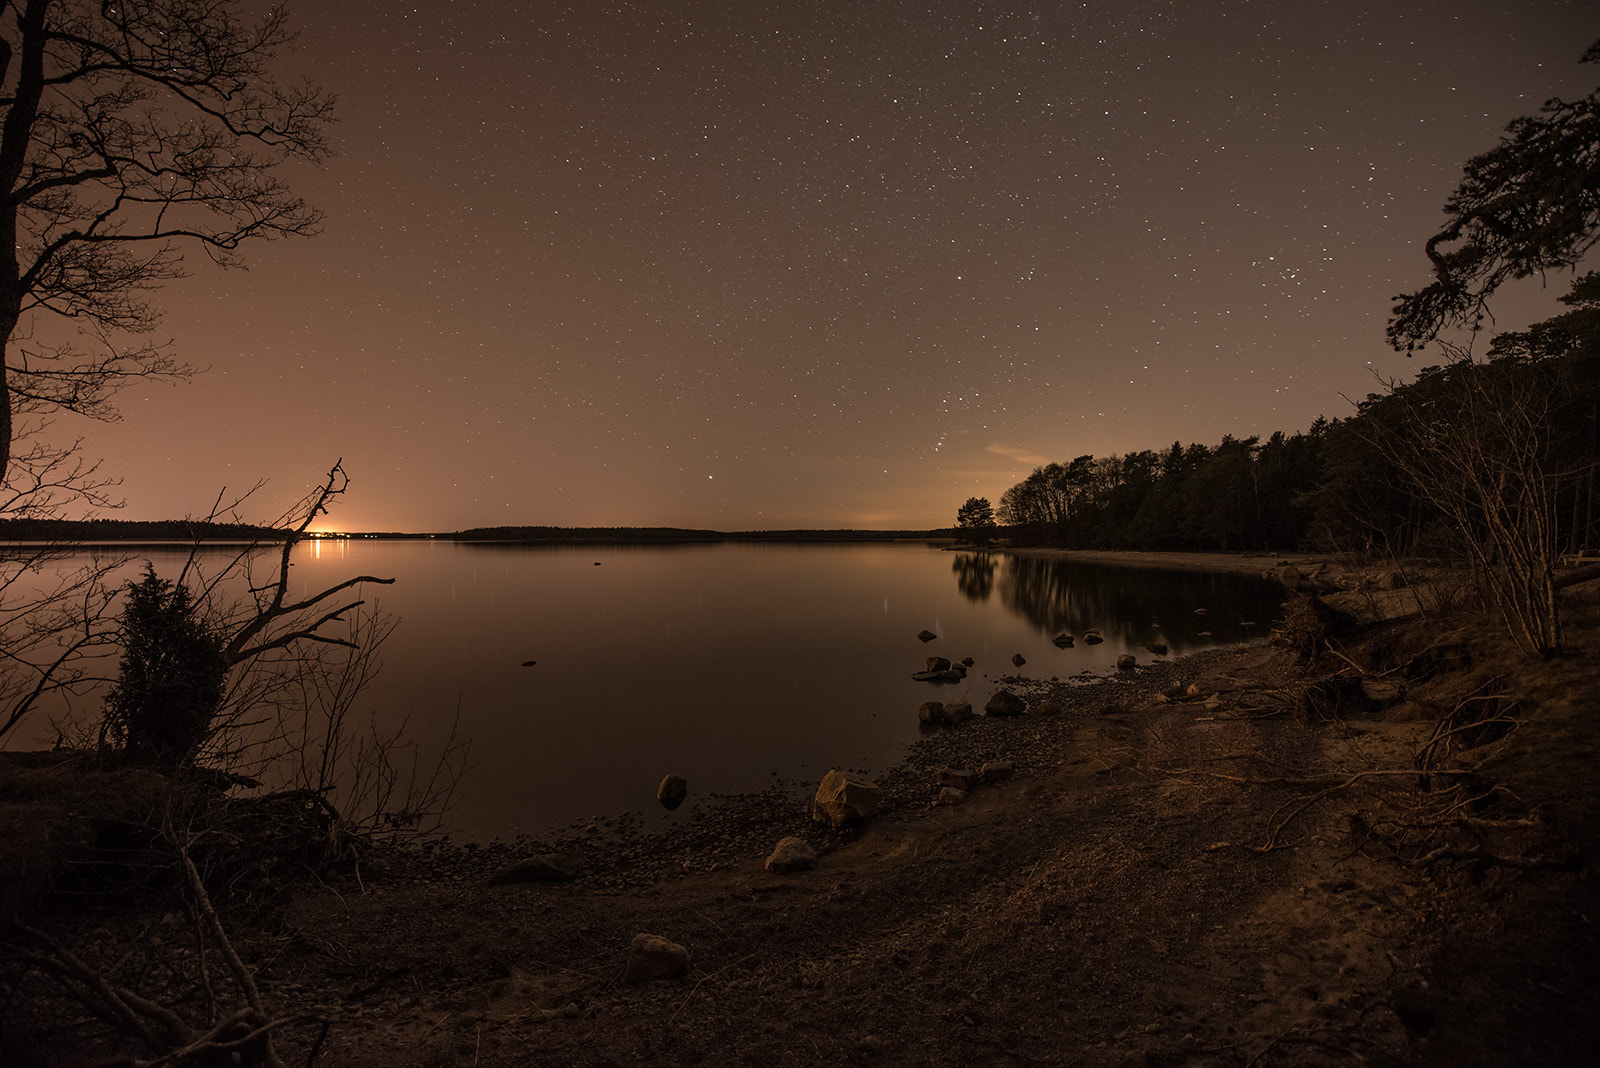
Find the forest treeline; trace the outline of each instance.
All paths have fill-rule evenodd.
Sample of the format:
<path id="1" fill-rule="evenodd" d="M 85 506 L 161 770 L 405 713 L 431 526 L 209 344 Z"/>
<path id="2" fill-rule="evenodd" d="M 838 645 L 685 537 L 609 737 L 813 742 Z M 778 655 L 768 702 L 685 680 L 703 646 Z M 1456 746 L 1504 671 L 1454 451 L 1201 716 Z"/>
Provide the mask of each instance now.
<path id="1" fill-rule="evenodd" d="M 734 541 L 835 542 L 889 541 L 945 535 L 953 531 L 898 530 L 888 531 L 846 529 L 826 530 L 798 529 L 730 532 L 702 529 L 647 527 L 607 527 L 499 526 L 464 530 L 448 536 L 457 541 L 510 542 L 557 544 L 615 543 L 624 544 L 707 543 Z"/>
<path id="2" fill-rule="evenodd" d="M 268 526 L 191 520 L 135 521 L 107 519 L 75 520 L 36 517 L 0 519 L 0 541 L 83 543 L 118 541 L 122 542 L 281 541 L 290 532 Z"/>
<path id="3" fill-rule="evenodd" d="M 1172 550 L 1359 551 L 1382 555 L 1447 555 L 1461 551 L 1463 539 L 1486 540 L 1497 503 L 1510 515 L 1529 513 L 1535 494 L 1550 501 L 1548 541 L 1566 551 L 1600 547 L 1594 496 L 1600 441 L 1600 271 L 1578 277 L 1562 300 L 1571 310 L 1522 331 L 1498 334 L 1482 359 L 1452 359 L 1368 396 L 1347 419 L 1320 418 L 1305 432 L 1223 439 L 1214 446 L 1192 444 L 1043 465 L 1002 495 L 996 517 L 1012 543 L 1101 549 Z M 1462 494 L 1472 497 L 1472 509 L 1458 508 Z"/>

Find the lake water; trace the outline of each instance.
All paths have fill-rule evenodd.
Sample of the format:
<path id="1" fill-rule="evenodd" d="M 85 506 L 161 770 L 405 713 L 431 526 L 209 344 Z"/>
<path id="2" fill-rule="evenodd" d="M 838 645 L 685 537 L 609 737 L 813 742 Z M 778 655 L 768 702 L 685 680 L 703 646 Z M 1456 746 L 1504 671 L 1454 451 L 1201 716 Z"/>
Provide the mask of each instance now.
<path id="1" fill-rule="evenodd" d="M 671 771 L 689 779 L 691 801 L 671 818 L 681 818 L 709 793 L 759 789 L 780 778 L 806 781 L 836 766 L 870 771 L 892 765 L 919 733 L 917 709 L 924 700 L 967 700 L 980 709 L 1020 651 L 1032 676 L 1111 672 L 1120 652 L 1150 661 L 1144 645 L 1163 640 L 1174 655 L 1263 635 L 1277 616 L 1281 590 L 1249 576 L 1099 566 L 1054 559 L 943 551 L 915 544 L 540 547 L 424 541 L 321 540 L 297 550 L 294 580 L 303 592 L 364 572 L 399 580 L 366 591 L 401 622 L 383 650 L 384 669 L 363 702 L 388 718 L 409 715 L 410 729 L 424 745 L 435 742 L 456 713 L 472 739 L 472 766 L 450 821 L 475 838 L 542 832 L 591 816 L 659 810 L 653 797 L 661 776 Z M 977 661 L 966 681 L 938 686 L 910 679 L 932 654 Z M 1094 627 L 1106 641 L 1060 650 L 1050 640 L 1063 630 L 1079 636 Z M 139 549 L 166 576 L 181 566 L 181 552 Z M 939 636 L 926 644 L 915 637 L 926 628 Z"/>

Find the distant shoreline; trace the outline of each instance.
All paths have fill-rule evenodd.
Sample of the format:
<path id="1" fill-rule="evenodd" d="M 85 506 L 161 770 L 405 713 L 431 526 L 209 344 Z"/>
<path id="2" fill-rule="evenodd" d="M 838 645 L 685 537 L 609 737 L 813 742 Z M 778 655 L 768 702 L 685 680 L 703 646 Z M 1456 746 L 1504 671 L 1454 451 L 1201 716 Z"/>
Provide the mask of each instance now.
<path id="1" fill-rule="evenodd" d="M 1041 547 L 998 547 L 991 550 L 1011 555 L 1055 558 L 1107 565 L 1259 575 L 1286 561 L 1306 573 L 1321 564 L 1342 568 L 1342 562 L 1333 555 L 1302 552 L 1271 553 L 1258 551 L 1232 552 L 1136 551 L 1086 550 Z"/>

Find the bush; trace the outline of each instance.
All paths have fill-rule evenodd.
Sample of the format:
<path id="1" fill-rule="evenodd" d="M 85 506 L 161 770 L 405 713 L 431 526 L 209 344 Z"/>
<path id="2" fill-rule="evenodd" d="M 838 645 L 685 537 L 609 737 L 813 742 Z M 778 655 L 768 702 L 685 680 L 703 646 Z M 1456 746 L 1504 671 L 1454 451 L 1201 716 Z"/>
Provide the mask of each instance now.
<path id="1" fill-rule="evenodd" d="M 121 741 L 128 758 L 137 763 L 170 769 L 190 763 L 206 738 L 223 698 L 228 667 L 222 637 L 198 619 L 189 589 L 158 577 L 147 563 L 144 579 L 129 584 L 122 619 L 122 653 L 120 679 L 108 697 L 105 715 L 109 736 Z"/>

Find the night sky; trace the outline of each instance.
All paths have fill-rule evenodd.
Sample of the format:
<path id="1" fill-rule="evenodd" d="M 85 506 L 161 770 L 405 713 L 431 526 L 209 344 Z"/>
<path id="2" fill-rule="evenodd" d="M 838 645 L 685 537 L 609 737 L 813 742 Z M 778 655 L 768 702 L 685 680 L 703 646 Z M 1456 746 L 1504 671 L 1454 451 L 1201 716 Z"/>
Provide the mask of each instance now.
<path id="1" fill-rule="evenodd" d="M 284 69 L 316 78 L 341 98 L 333 159 L 288 172 L 294 187 L 328 213 L 322 236 L 249 248 L 249 272 L 220 272 L 192 254 L 193 276 L 160 295 L 178 354 L 210 370 L 185 386 L 142 385 L 124 395 L 124 423 L 70 425 L 124 482 L 126 519 L 203 514 L 219 491 L 271 480 L 246 517 L 267 519 L 342 456 L 353 483 L 328 528 L 433 531 L 502 524 L 917 528 L 948 525 L 967 496 L 998 496 L 1041 462 L 1303 428 L 1419 364 L 1388 351 L 1382 333 L 1392 296 L 1427 281 L 1422 248 L 1465 161 L 1547 97 L 1589 92 L 1600 70 L 1576 61 L 1600 30 L 1592 2 L 1122 0 L 1051 4 L 845 0 L 430 2 L 301 0 L 302 39 Z M 1504 328 L 1551 314 L 1564 284 L 1526 285 L 1493 305 Z"/>

